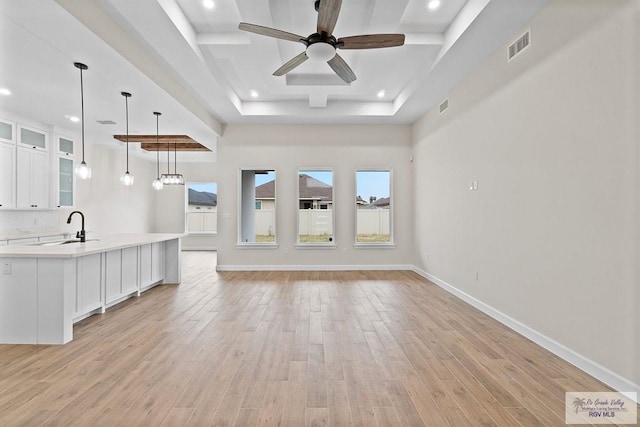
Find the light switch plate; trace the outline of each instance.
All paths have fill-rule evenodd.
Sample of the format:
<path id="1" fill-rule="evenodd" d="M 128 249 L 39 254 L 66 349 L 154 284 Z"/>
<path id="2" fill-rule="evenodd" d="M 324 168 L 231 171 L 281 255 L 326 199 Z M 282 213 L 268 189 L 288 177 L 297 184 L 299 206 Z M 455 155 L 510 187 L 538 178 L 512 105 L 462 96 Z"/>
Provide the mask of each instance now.
<path id="1" fill-rule="evenodd" d="M 11 263 L 7 262 L 6 262 L 2 264 L 2 274 L 5 275 L 10 275 L 13 273 L 11 272 L 12 268 Z"/>

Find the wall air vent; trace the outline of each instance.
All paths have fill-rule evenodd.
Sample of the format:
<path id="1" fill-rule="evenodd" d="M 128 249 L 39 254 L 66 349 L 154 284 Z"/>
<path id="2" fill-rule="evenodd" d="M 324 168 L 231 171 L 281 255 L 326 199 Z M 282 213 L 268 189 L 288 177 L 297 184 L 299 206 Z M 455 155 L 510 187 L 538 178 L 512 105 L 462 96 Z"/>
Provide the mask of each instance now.
<path id="1" fill-rule="evenodd" d="M 440 104 L 439 109 L 440 114 L 441 114 L 446 110 L 448 109 L 449 105 L 449 100 L 447 99 Z"/>
<path id="2" fill-rule="evenodd" d="M 97 124 L 98 123 L 102 125 L 114 125 L 117 123 L 111 120 L 97 120 Z"/>
<path id="3" fill-rule="evenodd" d="M 510 61 L 529 46 L 531 41 L 531 34 L 529 29 L 524 34 L 508 47 L 508 61 Z"/>

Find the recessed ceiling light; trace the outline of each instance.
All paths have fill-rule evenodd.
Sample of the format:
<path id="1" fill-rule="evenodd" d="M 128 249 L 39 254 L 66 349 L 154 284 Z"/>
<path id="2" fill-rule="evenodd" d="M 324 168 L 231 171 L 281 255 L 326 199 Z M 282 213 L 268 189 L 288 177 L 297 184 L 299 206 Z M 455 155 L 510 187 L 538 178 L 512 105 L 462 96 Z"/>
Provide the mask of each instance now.
<path id="1" fill-rule="evenodd" d="M 435 10 L 439 8 L 441 4 L 441 1 L 439 0 L 432 0 L 428 2 L 428 9 L 431 10 Z"/>
<path id="2" fill-rule="evenodd" d="M 216 6 L 215 5 L 213 1 L 214 0 L 203 0 L 203 6 L 208 9 L 212 9 Z"/>
<path id="3" fill-rule="evenodd" d="M 257 98 L 259 95 L 257 91 L 253 90 L 251 90 L 250 95 L 253 98 Z"/>
<path id="4" fill-rule="evenodd" d="M 384 98 L 385 94 L 386 94 L 384 90 L 380 90 L 377 94 L 378 98 Z"/>
<path id="5" fill-rule="evenodd" d="M 0 88 L 0 94 L 3 95 L 7 96 L 11 95 L 11 91 L 8 89 L 4 88 Z"/>
<path id="6" fill-rule="evenodd" d="M 65 119 L 66 118 L 72 122 L 76 123 L 80 121 L 80 119 L 76 116 L 69 115 L 65 115 Z"/>

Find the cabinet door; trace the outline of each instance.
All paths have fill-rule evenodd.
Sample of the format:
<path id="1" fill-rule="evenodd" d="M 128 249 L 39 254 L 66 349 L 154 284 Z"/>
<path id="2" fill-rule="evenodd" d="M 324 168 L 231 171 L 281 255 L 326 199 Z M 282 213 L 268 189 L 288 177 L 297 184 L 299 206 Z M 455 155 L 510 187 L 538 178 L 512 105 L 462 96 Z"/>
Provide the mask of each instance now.
<path id="1" fill-rule="evenodd" d="M 32 153 L 31 172 L 31 184 L 30 188 L 31 194 L 31 205 L 34 207 L 45 208 L 49 206 L 49 170 L 49 164 L 48 153 L 34 150 Z"/>
<path id="2" fill-rule="evenodd" d="M 156 283 L 162 281 L 164 278 L 165 254 L 164 245 L 164 241 L 159 243 L 152 243 L 152 273 L 151 282 Z"/>
<path id="3" fill-rule="evenodd" d="M 48 136 L 46 131 L 39 130 L 37 129 L 19 125 L 18 140 L 18 144 L 26 146 L 36 149 L 46 151 L 48 148 Z"/>
<path id="4" fill-rule="evenodd" d="M 15 173 L 16 169 L 15 164 L 15 145 L 13 144 L 0 142 L 0 169 L 1 173 L 0 180 L 0 207 L 8 208 L 15 207 L 15 182 L 16 178 Z"/>
<path id="5" fill-rule="evenodd" d="M 138 247 L 130 247 L 122 250 L 122 291 L 123 295 L 128 295 L 138 290 Z"/>
<path id="6" fill-rule="evenodd" d="M 17 150 L 17 159 L 16 166 L 17 170 L 16 201 L 17 208 L 33 208 L 37 207 L 44 208 L 48 207 L 49 183 L 48 175 L 49 171 L 49 166 L 48 153 L 39 150 L 20 147 Z"/>
<path id="7" fill-rule="evenodd" d="M 31 204 L 30 201 L 31 171 L 31 150 L 21 148 L 17 150 L 17 159 L 16 163 L 17 173 L 17 179 L 16 192 L 17 202 L 16 204 L 18 208 L 29 208 Z"/>
<path id="8" fill-rule="evenodd" d="M 74 166 L 74 162 L 72 158 L 66 157 L 58 157 L 58 207 L 62 206 L 69 207 L 74 206 L 74 178 L 73 174 Z"/>
<path id="9" fill-rule="evenodd" d="M 140 272 L 140 291 L 152 284 L 152 255 L 151 244 L 150 244 L 140 246 Z"/>
<path id="10" fill-rule="evenodd" d="M 122 295 L 121 282 L 121 250 L 116 250 L 114 251 L 110 251 L 105 254 L 105 302 L 108 304 L 117 299 Z"/>
<path id="11" fill-rule="evenodd" d="M 76 294 L 77 298 L 76 305 L 76 316 L 82 316 L 102 307 L 101 292 L 101 254 L 79 257 L 77 263 L 78 272 L 77 270 Z"/>

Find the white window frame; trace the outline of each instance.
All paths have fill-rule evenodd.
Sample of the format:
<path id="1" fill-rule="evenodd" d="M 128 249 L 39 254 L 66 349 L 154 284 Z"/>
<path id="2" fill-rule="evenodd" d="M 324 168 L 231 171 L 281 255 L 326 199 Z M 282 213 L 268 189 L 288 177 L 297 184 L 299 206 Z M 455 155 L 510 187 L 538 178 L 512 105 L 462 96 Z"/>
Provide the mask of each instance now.
<path id="1" fill-rule="evenodd" d="M 373 167 L 362 167 L 356 169 L 354 175 L 354 193 L 353 197 L 354 221 L 353 240 L 354 238 L 354 248 L 361 248 L 365 249 L 370 248 L 395 248 L 394 229 L 394 184 L 393 168 Z M 389 172 L 389 196 L 390 201 L 389 210 L 389 233 L 390 237 L 388 242 L 357 242 L 358 218 L 358 209 L 356 206 L 355 202 L 358 196 L 358 172 Z"/>
<path id="2" fill-rule="evenodd" d="M 320 248 L 335 249 L 337 246 L 336 231 L 336 218 L 335 214 L 336 200 L 336 186 L 335 171 L 330 167 L 302 167 L 297 170 L 296 179 L 296 243 L 295 247 L 300 249 L 313 248 Z M 299 185 L 301 172 L 331 172 L 332 176 L 332 207 L 331 211 L 332 221 L 332 241 L 328 242 L 300 242 L 300 217 L 299 213 L 300 205 L 300 190 Z"/>
<path id="3" fill-rule="evenodd" d="M 217 235 L 217 218 L 218 210 L 216 204 L 216 231 L 189 231 L 188 223 L 188 219 L 189 211 L 188 212 L 189 205 L 189 201 L 188 190 L 190 184 L 216 184 L 216 196 L 218 189 L 218 185 L 217 181 L 197 181 L 199 182 L 191 181 L 185 182 L 185 223 L 184 225 L 185 233 L 191 236 L 196 236 L 200 235 L 213 236 Z"/>
<path id="4" fill-rule="evenodd" d="M 277 197 L 278 191 L 278 177 L 279 173 L 276 167 L 242 167 L 238 169 L 237 176 L 237 232 L 236 247 L 242 249 L 254 249 L 258 248 L 263 249 L 277 249 L 279 246 L 277 242 L 278 235 L 277 231 L 278 211 Z M 242 200 L 243 172 L 245 171 L 268 171 L 274 173 L 274 219 L 273 226 L 274 242 L 243 242 L 242 239 Z M 255 197 L 254 199 L 254 211 L 255 209 Z"/>

